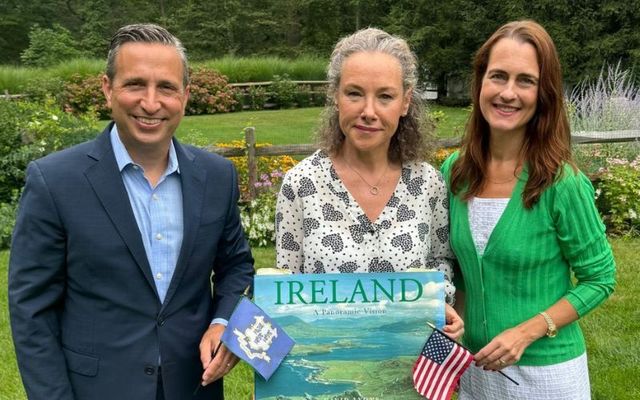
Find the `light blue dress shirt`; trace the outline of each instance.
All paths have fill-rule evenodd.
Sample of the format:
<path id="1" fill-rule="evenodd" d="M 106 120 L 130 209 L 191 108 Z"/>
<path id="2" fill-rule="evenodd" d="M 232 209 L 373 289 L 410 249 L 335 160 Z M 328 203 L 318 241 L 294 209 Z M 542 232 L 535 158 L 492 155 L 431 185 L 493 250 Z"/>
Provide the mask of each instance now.
<path id="1" fill-rule="evenodd" d="M 145 177 L 143 168 L 132 160 L 120 138 L 115 123 L 110 133 L 111 142 L 114 153 L 134 214 L 140 232 L 160 300 L 163 303 L 177 263 L 183 239 L 183 206 L 182 191 L 179 166 L 174 145 L 170 143 L 168 166 L 154 189 Z M 227 326 L 228 320 L 221 318 L 214 318 L 211 323 L 217 323 Z"/>
<path id="2" fill-rule="evenodd" d="M 141 236 L 160 300 L 163 303 L 176 266 L 183 239 L 183 201 L 179 167 L 173 141 L 170 146 L 168 164 L 165 171 L 158 181 L 157 185 L 153 187 L 144 175 L 144 169 L 132 160 L 120 138 L 115 124 L 110 133 L 111 142 L 114 153 L 133 211 Z"/>

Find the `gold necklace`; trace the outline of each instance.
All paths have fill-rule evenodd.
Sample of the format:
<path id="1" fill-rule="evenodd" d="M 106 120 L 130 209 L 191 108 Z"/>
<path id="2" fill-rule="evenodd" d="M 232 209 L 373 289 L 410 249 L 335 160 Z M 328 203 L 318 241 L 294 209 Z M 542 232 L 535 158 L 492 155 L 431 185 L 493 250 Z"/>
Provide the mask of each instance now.
<path id="1" fill-rule="evenodd" d="M 521 167 L 518 165 L 514 168 L 513 172 L 513 176 L 508 179 L 509 180 L 500 181 L 496 181 L 488 178 L 488 176 L 487 175 L 486 180 L 493 184 L 500 185 L 507 184 L 512 182 L 518 178 L 517 175 L 517 170 Z"/>
<path id="2" fill-rule="evenodd" d="M 343 155 L 343 160 L 346 166 L 356 174 L 369 188 L 369 193 L 374 196 L 377 196 L 379 193 L 379 187 L 389 168 L 389 164 L 388 162 L 383 173 L 380 177 L 375 185 L 371 185 L 360 173 L 349 164 Z"/>
<path id="3" fill-rule="evenodd" d="M 515 175 L 507 180 L 503 181 L 497 181 L 487 178 L 487 182 L 488 181 L 493 184 L 499 185 L 506 184 L 513 182 L 516 178 Z"/>

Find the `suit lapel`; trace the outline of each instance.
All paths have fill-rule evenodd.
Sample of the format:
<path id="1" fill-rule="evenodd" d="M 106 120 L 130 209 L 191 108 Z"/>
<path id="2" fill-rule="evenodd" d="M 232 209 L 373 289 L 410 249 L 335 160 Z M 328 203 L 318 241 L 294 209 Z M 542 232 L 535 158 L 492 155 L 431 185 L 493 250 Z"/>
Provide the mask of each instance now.
<path id="1" fill-rule="evenodd" d="M 87 155 L 97 162 L 85 172 L 87 178 L 98 198 L 141 271 L 150 286 L 157 296 L 157 292 L 140 233 L 123 181 L 114 156 L 109 133 L 113 124 L 112 122 L 95 141 L 95 148 Z"/>
<path id="2" fill-rule="evenodd" d="M 180 283 L 186 269 L 193 247 L 200 223 L 205 191 L 206 171 L 202 168 L 197 168 L 195 161 L 195 155 L 186 148 L 182 146 L 174 138 L 174 145 L 179 164 L 182 187 L 183 207 L 183 239 L 178 261 L 163 304 L 163 309 L 168 304 Z"/>

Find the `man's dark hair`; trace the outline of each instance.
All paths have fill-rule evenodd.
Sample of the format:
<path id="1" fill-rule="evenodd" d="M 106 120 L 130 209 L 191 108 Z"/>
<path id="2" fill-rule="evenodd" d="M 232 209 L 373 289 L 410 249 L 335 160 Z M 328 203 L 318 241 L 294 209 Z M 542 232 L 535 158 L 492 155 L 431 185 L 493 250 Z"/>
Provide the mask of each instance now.
<path id="1" fill-rule="evenodd" d="M 175 47 L 181 59 L 183 66 L 183 84 L 185 88 L 189 83 L 188 63 L 186 53 L 181 41 L 162 27 L 154 24 L 132 24 L 121 27 L 113 36 L 110 43 L 110 48 L 107 59 L 107 63 L 106 74 L 110 81 L 114 80 L 116 69 L 115 60 L 121 46 L 127 43 L 157 43 Z"/>

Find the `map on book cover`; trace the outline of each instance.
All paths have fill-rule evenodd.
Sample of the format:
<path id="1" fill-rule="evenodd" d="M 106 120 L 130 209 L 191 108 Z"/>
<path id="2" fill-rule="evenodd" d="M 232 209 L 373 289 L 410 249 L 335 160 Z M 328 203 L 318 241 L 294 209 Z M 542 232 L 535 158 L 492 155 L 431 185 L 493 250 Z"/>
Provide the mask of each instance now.
<path id="1" fill-rule="evenodd" d="M 444 281 L 442 272 L 427 271 L 423 272 L 329 274 L 255 275 L 254 301 L 294 339 L 296 345 L 268 381 L 255 374 L 255 400 L 330 400 L 341 399 L 378 400 L 423 399 L 413 387 L 412 369 L 431 330 L 426 324 L 427 320 L 440 328 L 444 323 Z"/>

